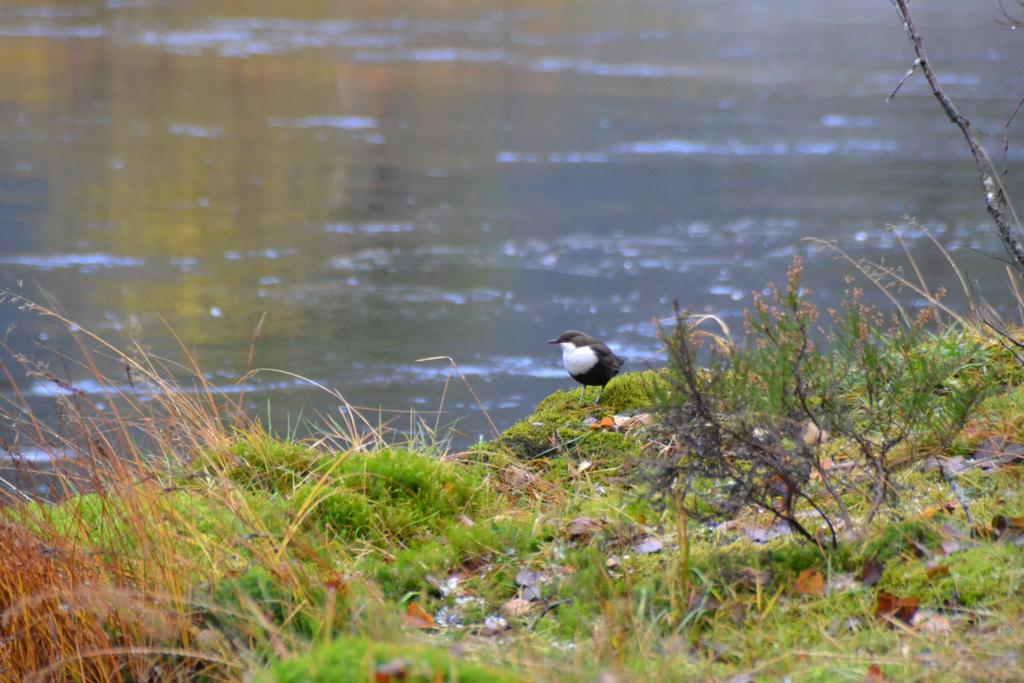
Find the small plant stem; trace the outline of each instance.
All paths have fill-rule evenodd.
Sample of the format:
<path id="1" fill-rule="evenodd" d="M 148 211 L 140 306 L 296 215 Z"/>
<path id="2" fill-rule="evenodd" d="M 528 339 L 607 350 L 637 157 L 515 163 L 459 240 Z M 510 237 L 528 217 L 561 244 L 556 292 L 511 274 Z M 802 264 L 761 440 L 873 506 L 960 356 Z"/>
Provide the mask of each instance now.
<path id="1" fill-rule="evenodd" d="M 681 597 L 689 594 L 690 584 L 689 580 L 690 574 L 690 563 L 688 529 L 688 516 L 685 508 L 680 497 L 675 498 L 677 536 L 679 545 L 679 553 L 678 580 Z"/>
<path id="2" fill-rule="evenodd" d="M 971 514 L 968 502 L 965 493 L 956 480 L 955 475 L 947 471 L 945 464 L 939 461 L 939 470 L 942 477 L 950 487 L 964 511 L 967 522 L 972 529 L 975 528 L 975 523 Z"/>

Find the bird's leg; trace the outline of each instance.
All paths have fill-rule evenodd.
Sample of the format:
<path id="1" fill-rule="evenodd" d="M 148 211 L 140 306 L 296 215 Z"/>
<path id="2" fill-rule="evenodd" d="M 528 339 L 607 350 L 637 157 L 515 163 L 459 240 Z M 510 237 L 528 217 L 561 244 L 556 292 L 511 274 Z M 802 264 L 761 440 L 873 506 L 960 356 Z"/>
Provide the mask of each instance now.
<path id="1" fill-rule="evenodd" d="M 604 385 L 602 385 L 599 390 L 599 392 L 596 399 L 595 400 L 594 405 L 598 404 L 603 393 L 604 387 L 605 389 Z"/>
<path id="2" fill-rule="evenodd" d="M 584 394 L 586 387 L 585 385 L 581 385 L 581 387 L 579 399 L 579 405 L 583 406 L 584 398 Z"/>

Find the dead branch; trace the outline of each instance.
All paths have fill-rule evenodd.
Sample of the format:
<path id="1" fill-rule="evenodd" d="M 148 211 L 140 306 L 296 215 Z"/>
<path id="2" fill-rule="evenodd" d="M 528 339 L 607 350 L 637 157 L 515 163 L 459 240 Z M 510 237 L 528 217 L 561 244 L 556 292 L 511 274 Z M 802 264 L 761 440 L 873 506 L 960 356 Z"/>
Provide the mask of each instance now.
<path id="1" fill-rule="evenodd" d="M 919 65 L 935 97 L 950 121 L 960 129 L 975 161 L 980 177 L 986 209 L 996 225 L 1001 240 L 1013 259 L 1017 270 L 1024 274 L 1024 249 L 1019 238 L 1024 232 L 1002 184 L 1002 176 L 995 167 L 972 131 L 970 121 L 960 113 L 941 86 L 932 68 L 919 33 L 908 8 L 907 0 L 893 0 L 917 57 L 915 66 Z"/>

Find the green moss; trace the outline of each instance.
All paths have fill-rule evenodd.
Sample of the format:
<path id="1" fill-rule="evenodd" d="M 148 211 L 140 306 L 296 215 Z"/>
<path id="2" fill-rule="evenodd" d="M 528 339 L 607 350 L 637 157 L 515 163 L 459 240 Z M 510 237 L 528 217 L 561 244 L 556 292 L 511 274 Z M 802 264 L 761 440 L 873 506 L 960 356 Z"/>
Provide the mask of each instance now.
<path id="1" fill-rule="evenodd" d="M 363 638 L 345 637 L 315 648 L 305 656 L 275 663 L 264 673 L 255 679 L 257 683 L 364 683 L 375 679 L 379 667 L 400 661 L 405 672 L 400 680 L 427 683 L 511 683 L 525 679 L 510 671 L 486 667 L 474 663 L 461 661 L 442 649 L 410 644 L 403 645 L 372 641 Z"/>
<path id="2" fill-rule="evenodd" d="M 902 522 L 890 522 L 883 527 L 879 534 L 864 545 L 860 555 L 863 559 L 874 558 L 884 564 L 902 555 L 918 553 L 921 548 L 936 549 L 940 547 L 942 540 L 934 524 L 927 520 L 913 519 Z"/>
<path id="3" fill-rule="evenodd" d="M 485 564 L 493 564 L 486 573 L 487 598 L 499 604 L 515 591 L 514 572 L 551 537 L 542 529 L 535 529 L 533 522 L 506 518 L 502 519 L 479 520 L 470 527 L 455 523 L 431 541 L 417 544 L 397 552 L 391 561 L 383 562 L 377 559 L 367 560 L 365 567 L 373 574 L 384 593 L 392 598 L 399 598 L 409 593 L 426 592 L 428 588 L 426 578 L 428 574 L 440 579 L 450 572 L 461 571 L 472 572 Z"/>
<path id="4" fill-rule="evenodd" d="M 612 380 L 606 388 L 600 405 L 579 404 L 579 391 L 559 391 L 545 398 L 538 406 L 534 413 L 512 425 L 496 441 L 496 447 L 505 447 L 521 458 L 533 458 L 543 455 L 553 457 L 573 453 L 589 458 L 620 460 L 638 454 L 639 447 L 635 439 L 618 433 L 591 429 L 584 425 L 585 418 L 636 412 L 651 409 L 651 391 L 654 383 L 662 381 L 662 373 L 655 370 L 622 375 Z"/>
<path id="5" fill-rule="evenodd" d="M 254 607 L 259 610 L 263 618 L 278 627 L 285 628 L 307 637 L 314 635 L 317 629 L 316 621 L 303 611 L 296 609 L 296 596 L 292 588 L 282 579 L 272 574 L 263 566 L 252 566 L 236 577 L 220 581 L 216 586 L 215 601 L 219 605 L 230 609 L 218 609 L 213 615 L 220 628 L 237 628 L 232 622 L 236 615 L 249 615 Z"/>
<path id="6" fill-rule="evenodd" d="M 1016 600 L 1024 585 L 1024 548 L 1011 543 L 982 543 L 977 546 L 938 560 L 938 564 L 948 568 L 948 572 L 929 570 L 927 563 L 921 558 L 888 565 L 878 587 L 900 596 L 918 597 L 923 604 L 938 607 L 948 604 L 956 604 L 968 607 L 998 606 L 1007 600 Z"/>
<path id="7" fill-rule="evenodd" d="M 494 502 L 496 496 L 486 485 L 484 471 L 480 466 L 447 462 L 430 455 L 402 449 L 362 453 L 340 454 L 327 464 L 321 479 L 303 484 L 289 498 L 289 505 L 294 512 L 306 514 L 306 528 L 315 525 L 326 529 L 342 539 L 366 539 L 386 545 L 410 543 L 447 529 L 461 515 L 476 515 Z"/>

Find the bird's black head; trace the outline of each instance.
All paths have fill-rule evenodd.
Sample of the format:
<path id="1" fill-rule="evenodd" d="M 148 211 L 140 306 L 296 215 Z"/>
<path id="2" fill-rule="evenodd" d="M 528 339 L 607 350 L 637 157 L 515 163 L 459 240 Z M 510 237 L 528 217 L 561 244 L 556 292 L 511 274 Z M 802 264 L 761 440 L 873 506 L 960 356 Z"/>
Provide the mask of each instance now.
<path id="1" fill-rule="evenodd" d="M 556 339 L 549 340 L 548 343 L 552 344 L 573 343 L 580 346 L 580 340 L 590 338 L 582 332 L 575 330 L 567 330 L 559 335 Z"/>

